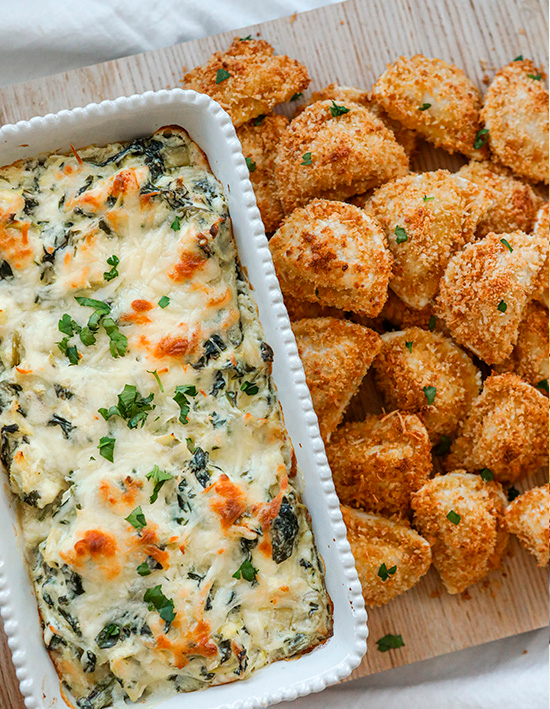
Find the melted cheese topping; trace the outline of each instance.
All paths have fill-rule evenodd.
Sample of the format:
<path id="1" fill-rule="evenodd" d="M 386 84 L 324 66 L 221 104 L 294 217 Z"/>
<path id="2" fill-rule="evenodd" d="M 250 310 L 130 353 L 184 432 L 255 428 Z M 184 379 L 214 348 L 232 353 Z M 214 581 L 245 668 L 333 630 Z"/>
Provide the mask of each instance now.
<path id="1" fill-rule="evenodd" d="M 93 709 L 234 681 L 269 663 L 305 651 L 326 639 L 331 631 L 331 609 L 307 514 L 300 500 L 293 455 L 271 379 L 271 349 L 265 342 L 247 284 L 240 272 L 225 197 L 204 156 L 183 130 L 172 126 L 147 139 L 25 161 L 0 170 L 0 406 L 1 458 L 20 506 L 27 557 L 38 599 L 46 642 L 60 674 L 81 709 Z"/>

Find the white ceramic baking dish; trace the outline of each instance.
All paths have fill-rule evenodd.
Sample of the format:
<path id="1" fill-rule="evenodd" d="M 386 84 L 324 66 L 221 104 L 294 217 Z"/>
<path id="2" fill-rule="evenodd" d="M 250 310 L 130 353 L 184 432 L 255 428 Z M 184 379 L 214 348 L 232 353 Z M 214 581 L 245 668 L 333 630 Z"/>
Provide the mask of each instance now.
<path id="1" fill-rule="evenodd" d="M 18 159 L 53 151 L 68 151 L 70 142 L 77 148 L 94 143 L 102 144 L 144 136 L 167 124 L 180 124 L 206 153 L 213 171 L 223 184 L 227 197 L 240 259 L 248 274 L 266 338 L 274 350 L 273 375 L 287 424 L 305 480 L 304 500 L 310 512 L 317 545 L 326 565 L 326 584 L 334 605 L 334 635 L 328 642 L 298 659 L 276 663 L 259 671 L 247 680 L 169 698 L 157 705 L 159 709 L 222 709 L 253 709 L 319 691 L 345 677 L 358 665 L 366 649 L 367 620 L 360 588 L 318 426 L 288 317 L 283 302 L 241 147 L 229 117 L 217 103 L 197 92 L 174 89 L 131 96 L 47 115 L 0 128 L 0 165 L 7 165 Z M 6 481 L 0 494 L 0 607 L 22 692 L 28 709 L 60 709 L 66 705 L 61 693 L 59 680 L 44 645 L 34 595 L 20 554 L 16 517 Z"/>

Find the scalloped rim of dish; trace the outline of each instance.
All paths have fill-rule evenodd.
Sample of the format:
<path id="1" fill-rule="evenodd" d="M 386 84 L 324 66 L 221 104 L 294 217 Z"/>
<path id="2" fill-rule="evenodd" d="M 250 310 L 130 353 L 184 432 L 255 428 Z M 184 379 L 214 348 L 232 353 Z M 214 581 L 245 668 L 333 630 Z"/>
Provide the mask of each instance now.
<path id="1" fill-rule="evenodd" d="M 348 598 L 332 598 L 336 611 L 336 602 L 349 604 L 354 620 L 354 633 L 347 652 L 334 666 L 312 677 L 283 686 L 274 686 L 262 693 L 210 706 L 222 709 L 255 709 L 320 691 L 346 677 L 358 666 L 366 651 L 367 617 L 361 590 L 325 451 L 295 340 L 276 276 L 270 252 L 241 146 L 230 118 L 220 105 L 205 95 L 180 89 L 147 92 L 58 111 L 0 127 L 0 164 L 7 165 L 14 161 L 5 162 L 2 157 L 8 142 L 27 158 L 30 146 L 21 143 L 22 135 L 27 141 L 32 131 L 58 127 L 62 122 L 68 131 L 92 117 L 111 117 L 127 110 L 137 111 L 177 104 L 193 105 L 211 116 L 219 127 L 221 136 L 227 145 L 235 177 L 241 187 L 247 222 L 238 225 L 254 239 L 249 248 L 254 248 L 261 263 L 261 275 L 266 283 L 270 298 L 269 308 L 274 318 L 279 337 L 278 349 L 288 365 L 295 388 L 294 396 L 297 400 L 314 458 L 314 470 L 307 474 L 316 473 L 322 490 L 331 533 L 345 578 Z M 39 681 L 35 679 L 29 656 L 29 642 L 25 640 L 18 623 L 15 602 L 17 592 L 16 583 L 12 581 L 0 548 L 0 611 L 21 690 L 27 709 L 47 709 Z M 238 682 L 229 685 L 219 685 L 201 691 L 167 697 L 166 701 L 206 694 L 212 690 L 242 684 Z M 330 648 L 331 638 L 308 654 L 327 652 Z M 326 550 L 320 542 L 318 530 L 315 537 L 319 553 L 326 559 Z M 288 662 L 278 661 L 266 667 L 289 666 Z M 291 662 L 296 669 L 302 660 L 299 656 Z M 331 575 L 331 569 L 327 564 L 326 574 L 327 583 Z M 316 518 L 308 505 L 314 528 Z M 267 668 L 260 668 L 252 676 L 260 675 Z M 9 526 L 9 521 L 1 520 L 0 527 Z M 34 151 L 34 156 L 51 150 Z M 236 222 L 230 208 L 234 231 Z M 284 673 L 280 678 L 283 682 L 289 678 Z M 253 287 L 253 294 L 256 301 L 258 291 Z M 249 281 L 254 280 L 248 267 Z M 314 485 L 306 479 L 305 487 Z M 294 432 L 287 426 L 291 439 Z M 244 255 L 238 247 L 241 262 Z M 273 380 L 278 386 L 274 370 Z M 274 345 L 271 333 L 270 344 Z M 273 684 L 270 677 L 267 684 Z"/>

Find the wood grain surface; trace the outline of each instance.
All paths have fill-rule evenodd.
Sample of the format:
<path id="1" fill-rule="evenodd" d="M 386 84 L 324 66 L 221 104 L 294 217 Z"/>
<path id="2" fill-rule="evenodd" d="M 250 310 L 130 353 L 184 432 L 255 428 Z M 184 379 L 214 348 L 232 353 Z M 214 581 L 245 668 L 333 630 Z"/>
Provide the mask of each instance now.
<path id="1" fill-rule="evenodd" d="M 369 88 L 387 64 L 401 54 L 411 55 L 417 52 L 455 62 L 484 90 L 496 70 L 521 53 L 548 70 L 548 29 L 547 4 L 541 0 L 352 0 L 340 4 L 226 33 L 18 85 L 0 89 L 0 124 L 133 93 L 179 86 L 183 71 L 203 62 L 213 51 L 225 48 L 235 35 L 262 36 L 274 45 L 277 52 L 289 54 L 306 64 L 313 81 L 306 95 L 332 81 Z M 513 540 L 502 569 L 460 596 L 446 595 L 433 569 L 414 588 L 385 607 L 369 610 L 369 651 L 353 678 L 545 626 L 548 622 L 548 574 Z M 5 637 L 0 631 L 0 709 L 23 709 Z M 443 166 L 455 169 L 463 161 L 423 144 L 414 167 L 423 170 Z M 347 416 L 351 419 L 361 419 L 366 411 L 376 411 L 378 406 L 368 375 Z M 387 633 L 401 633 L 406 646 L 383 654 L 377 651 L 375 641 Z M 544 482 L 545 474 L 528 481 L 527 487 Z M 289 115 L 294 108 L 287 106 L 280 109 Z"/>

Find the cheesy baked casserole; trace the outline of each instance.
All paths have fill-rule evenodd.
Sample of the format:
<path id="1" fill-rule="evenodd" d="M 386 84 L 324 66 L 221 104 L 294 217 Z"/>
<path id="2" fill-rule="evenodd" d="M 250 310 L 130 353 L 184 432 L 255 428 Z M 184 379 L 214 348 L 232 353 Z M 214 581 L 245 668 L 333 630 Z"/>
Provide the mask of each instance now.
<path id="1" fill-rule="evenodd" d="M 264 665 L 308 651 L 331 635 L 331 605 L 305 507 L 301 504 L 295 461 L 271 378 L 272 349 L 265 341 L 247 282 L 241 272 L 222 186 L 212 174 L 205 156 L 180 127 L 166 127 L 145 139 L 22 161 L 0 170 L 0 404 L 1 460 L 18 501 L 28 564 L 38 599 L 46 643 L 62 679 L 81 709 L 96 709 L 239 680 Z"/>

